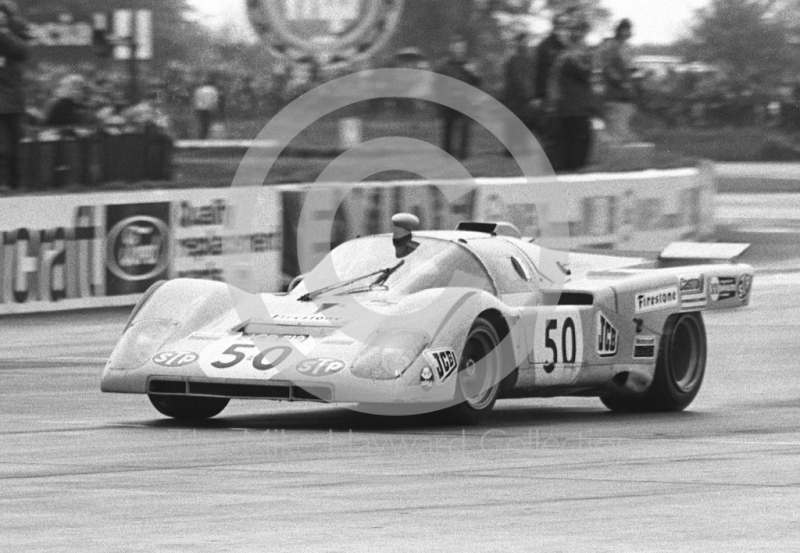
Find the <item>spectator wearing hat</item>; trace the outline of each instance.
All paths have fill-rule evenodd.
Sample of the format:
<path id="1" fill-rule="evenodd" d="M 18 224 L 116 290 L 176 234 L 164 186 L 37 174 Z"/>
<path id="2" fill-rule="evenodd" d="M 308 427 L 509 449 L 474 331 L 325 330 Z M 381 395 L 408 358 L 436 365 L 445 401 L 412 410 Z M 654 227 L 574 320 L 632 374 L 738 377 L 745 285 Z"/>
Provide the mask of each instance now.
<path id="1" fill-rule="evenodd" d="M 520 32 L 515 39 L 515 51 L 506 62 L 504 68 L 505 82 L 504 95 L 505 105 L 518 119 L 527 124 L 530 117 L 528 106 L 534 97 L 534 85 L 532 72 L 533 66 L 528 49 L 528 35 Z M 512 129 L 518 129 L 519 125 L 513 125 L 509 121 L 507 138 L 512 143 L 519 143 L 524 141 L 525 136 L 516 134 Z"/>
<path id="2" fill-rule="evenodd" d="M 467 158 L 469 153 L 470 127 L 470 118 L 459 111 L 440 104 L 439 111 L 442 122 L 442 148 L 448 153 L 462 160 Z M 450 54 L 447 60 L 436 71 L 441 74 L 461 81 L 469 85 L 476 87 L 480 86 L 481 81 L 467 55 L 468 51 L 468 45 L 464 37 L 460 35 L 456 35 L 450 44 Z M 447 90 L 441 93 L 448 94 Z"/>
<path id="3" fill-rule="evenodd" d="M 630 128 L 630 123 L 635 111 L 636 88 L 633 79 L 635 71 L 633 64 L 633 58 L 629 43 L 632 36 L 632 22 L 628 19 L 622 19 L 617 26 L 614 37 L 608 38 L 602 43 L 599 52 L 602 80 L 606 104 L 605 108 L 608 132 L 611 139 L 618 143 L 628 143 L 636 140 Z"/>
<path id="4" fill-rule="evenodd" d="M 3 0 L 0 4 L 0 183 L 15 188 L 20 187 L 19 154 L 20 144 L 22 137 L 22 125 L 25 113 L 23 74 L 23 66 L 28 54 L 30 36 L 27 23 L 22 19 L 15 3 L 10 0 Z"/>
<path id="5" fill-rule="evenodd" d="M 592 118 L 601 116 L 600 105 L 592 87 L 593 64 L 593 55 L 585 41 L 589 28 L 588 22 L 580 17 L 574 20 L 570 30 L 570 43 L 555 63 L 548 88 L 548 100 L 551 110 L 556 116 L 559 139 L 559 147 L 554 165 L 559 169 L 570 172 L 579 170 L 587 165 L 593 137 Z"/>

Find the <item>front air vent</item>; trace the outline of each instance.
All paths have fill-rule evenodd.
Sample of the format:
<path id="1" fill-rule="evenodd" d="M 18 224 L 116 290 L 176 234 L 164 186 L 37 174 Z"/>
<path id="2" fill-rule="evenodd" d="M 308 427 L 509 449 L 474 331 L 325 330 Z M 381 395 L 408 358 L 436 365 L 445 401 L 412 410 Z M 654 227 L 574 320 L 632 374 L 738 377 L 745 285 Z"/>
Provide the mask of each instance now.
<path id="1" fill-rule="evenodd" d="M 149 384 L 149 392 L 157 394 L 186 394 L 186 383 L 182 381 L 155 380 L 151 380 Z"/>
<path id="2" fill-rule="evenodd" d="M 263 399 L 289 401 L 305 401 L 330 402 L 333 398 L 333 388 L 325 386 L 309 386 L 303 387 L 286 383 L 282 385 L 269 384 L 271 385 L 203 381 L 199 382 L 151 379 L 148 384 L 148 393 L 160 395 L 186 395 L 251 399 Z"/>
<path id="3" fill-rule="evenodd" d="M 244 384 L 233 384 L 209 382 L 189 382 L 189 395 L 195 395 L 214 396 L 238 398 L 270 399 L 287 400 L 291 399 L 290 387 L 286 386 L 268 386 Z"/>

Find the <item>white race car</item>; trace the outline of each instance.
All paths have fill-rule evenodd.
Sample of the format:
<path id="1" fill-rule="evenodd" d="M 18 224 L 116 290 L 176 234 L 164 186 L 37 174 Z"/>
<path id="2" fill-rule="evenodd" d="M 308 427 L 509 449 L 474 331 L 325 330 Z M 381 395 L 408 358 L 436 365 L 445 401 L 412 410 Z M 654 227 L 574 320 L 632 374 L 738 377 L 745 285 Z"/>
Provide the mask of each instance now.
<path id="1" fill-rule="evenodd" d="M 581 253 L 569 253 L 569 263 L 547 263 L 543 248 L 521 238 L 513 226 L 502 223 L 464 223 L 457 230 L 416 232 L 414 216 L 395 216 L 396 234 L 364 237 L 341 244 L 286 294 L 234 294 L 226 283 L 181 279 L 155 284 L 137 305 L 102 375 L 102 391 L 145 394 L 162 414 L 181 419 L 203 419 L 219 414 L 232 398 L 354 403 L 371 412 L 390 414 L 437 411 L 461 423 L 476 424 L 486 417 L 498 398 L 597 396 L 612 410 L 677 411 L 689 406 L 703 383 L 707 350 L 702 311 L 742 307 L 749 304 L 753 269 L 733 262 L 748 246 L 719 244 L 675 244 L 656 260 Z M 232 298 L 241 296 L 258 305 L 244 317 Z"/>

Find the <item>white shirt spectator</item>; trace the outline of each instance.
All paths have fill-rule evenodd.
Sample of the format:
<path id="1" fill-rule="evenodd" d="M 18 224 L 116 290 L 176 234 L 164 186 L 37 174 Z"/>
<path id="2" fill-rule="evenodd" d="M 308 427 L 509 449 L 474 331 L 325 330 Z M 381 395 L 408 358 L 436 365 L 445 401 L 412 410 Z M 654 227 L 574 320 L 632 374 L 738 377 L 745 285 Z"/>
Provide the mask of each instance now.
<path id="1" fill-rule="evenodd" d="M 213 85 L 205 85 L 200 87 L 195 91 L 194 98 L 194 106 L 197 111 L 215 111 L 218 109 L 219 101 L 219 93 Z"/>

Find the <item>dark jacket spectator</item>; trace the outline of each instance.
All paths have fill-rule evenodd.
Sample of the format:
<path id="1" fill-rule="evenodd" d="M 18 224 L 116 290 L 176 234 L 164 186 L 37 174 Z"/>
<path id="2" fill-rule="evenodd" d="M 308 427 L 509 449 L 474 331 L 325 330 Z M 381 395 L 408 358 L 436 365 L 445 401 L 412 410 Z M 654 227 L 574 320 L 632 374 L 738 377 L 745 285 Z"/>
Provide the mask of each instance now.
<path id="1" fill-rule="evenodd" d="M 466 159 L 469 153 L 470 123 L 469 117 L 457 110 L 439 104 L 440 115 L 443 125 L 442 148 L 448 153 L 460 159 Z M 455 37 L 450 46 L 450 57 L 436 71 L 441 74 L 461 81 L 469 85 L 476 87 L 480 86 L 481 80 L 473 68 L 467 57 L 467 42 L 461 37 Z M 439 91 L 442 95 L 453 94 L 448 90 Z"/>
<path id="2" fill-rule="evenodd" d="M 3 0 L 0 4 L 0 183 L 15 188 L 20 185 L 19 162 L 19 145 L 22 138 L 22 127 L 25 111 L 23 73 L 23 64 L 27 58 L 29 37 L 27 25 L 19 15 L 17 5 L 10 0 Z"/>
<path id="3" fill-rule="evenodd" d="M 614 37 L 605 40 L 599 48 L 599 54 L 603 83 L 607 100 L 613 102 L 633 102 L 635 95 L 635 90 L 633 82 L 633 75 L 635 71 L 632 60 L 632 54 L 628 42 L 632 34 L 632 25 L 629 20 L 622 20 L 618 26 Z"/>
<path id="4" fill-rule="evenodd" d="M 3 2 L 0 6 L 0 114 L 22 114 L 25 109 L 23 79 L 23 64 L 27 58 L 28 52 L 28 40 L 27 27 L 23 21 L 16 16 L 16 11 L 11 3 Z"/>
<path id="5" fill-rule="evenodd" d="M 569 50 L 560 57 L 555 66 L 550 94 L 556 114 L 560 117 L 585 117 L 602 116 L 602 111 L 599 100 L 592 89 L 592 65 L 591 54 L 586 50 Z"/>
<path id="6" fill-rule="evenodd" d="M 89 117 L 83 102 L 86 90 L 86 81 L 79 75 L 70 75 L 63 78 L 60 83 L 53 102 L 48 108 L 44 124 L 48 126 L 60 127 L 68 134 L 72 133 L 76 127 L 89 124 Z"/>
<path id="7" fill-rule="evenodd" d="M 504 99 L 507 107 L 519 116 L 523 107 L 534 98 L 534 81 L 532 73 L 533 68 L 527 46 L 527 35 L 522 34 L 516 38 L 516 52 L 506 61 L 504 69 L 505 79 Z"/>
<path id="8" fill-rule="evenodd" d="M 583 20 L 577 20 L 572 29 L 571 44 L 555 64 L 548 93 L 548 100 L 554 108 L 558 121 L 560 154 L 556 162 L 557 168 L 569 171 L 574 171 L 587 166 L 593 138 L 592 117 L 601 115 L 602 111 L 598 100 L 594 93 L 592 85 L 593 61 L 592 53 L 584 42 L 590 26 Z"/>
<path id="9" fill-rule="evenodd" d="M 537 48 L 535 56 L 534 71 L 535 78 L 534 85 L 534 97 L 538 100 L 546 100 L 550 73 L 556 61 L 567 46 L 570 22 L 574 11 L 567 11 L 556 16 L 553 21 L 553 30 L 550 35 L 543 40 Z"/>

